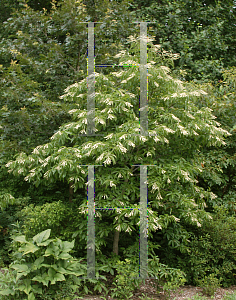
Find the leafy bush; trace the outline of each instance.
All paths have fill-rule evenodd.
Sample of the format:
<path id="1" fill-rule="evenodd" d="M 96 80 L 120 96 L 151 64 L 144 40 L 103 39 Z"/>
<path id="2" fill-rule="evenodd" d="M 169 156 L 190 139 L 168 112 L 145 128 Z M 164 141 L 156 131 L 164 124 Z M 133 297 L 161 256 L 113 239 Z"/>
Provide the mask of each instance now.
<path id="1" fill-rule="evenodd" d="M 175 290 L 186 282 L 186 275 L 182 270 L 174 268 L 171 268 L 159 262 L 159 258 L 151 253 L 152 259 L 149 259 L 149 263 L 148 265 L 150 269 L 148 272 L 150 277 L 155 277 L 156 283 L 157 292 L 159 292 L 163 289 L 166 298 L 170 298 L 170 292 L 171 290 Z"/>
<path id="2" fill-rule="evenodd" d="M 217 288 L 221 286 L 218 279 L 217 278 L 216 279 L 214 274 L 210 274 L 209 276 L 205 276 L 204 279 L 198 281 L 199 285 L 199 286 L 203 288 L 203 293 L 207 295 L 208 296 L 214 296 L 215 292 L 216 292 Z"/>
<path id="3" fill-rule="evenodd" d="M 25 234 L 27 238 L 31 238 L 40 232 L 49 228 L 51 229 L 51 238 L 59 237 L 65 240 L 72 240 L 75 231 L 75 227 L 78 222 L 77 220 L 78 216 L 75 211 L 71 205 L 65 204 L 59 200 L 60 201 L 50 203 L 46 203 L 43 205 L 35 206 L 32 204 L 26 207 L 18 214 L 22 223 L 22 228 L 23 234 Z M 81 242 L 76 239 L 76 250 L 81 248 L 77 243 Z"/>
<path id="4" fill-rule="evenodd" d="M 14 243 L 19 243 L 22 245 L 15 254 L 16 260 L 11 264 L 9 269 L 17 272 L 14 280 L 21 283 L 16 287 L 3 286 L 1 281 L 2 289 L 0 295 L 15 295 L 15 290 L 21 291 L 28 295 L 28 300 L 35 299 L 35 294 L 41 294 L 47 292 L 48 290 L 55 291 L 58 289 L 57 282 L 65 281 L 67 276 L 70 282 L 70 286 L 74 291 L 78 289 L 80 281 L 77 277 L 85 274 L 86 266 L 80 264 L 78 260 L 74 259 L 69 253 L 74 246 L 74 242 L 62 241 L 58 238 L 54 239 L 49 239 L 51 229 L 47 229 L 33 237 L 33 240 L 27 241 L 24 235 L 14 237 Z"/>
<path id="5" fill-rule="evenodd" d="M 211 274 L 219 274 L 222 278 L 222 287 L 228 287 L 235 284 L 236 280 L 234 276 L 236 268 L 236 223 L 235 217 L 228 215 L 228 210 L 223 206 L 214 206 L 214 213 L 212 213 L 213 219 L 208 221 L 204 221 L 201 228 L 199 228 L 191 233 L 190 231 L 191 237 L 188 247 L 190 251 L 188 254 L 180 253 L 175 249 L 169 247 L 163 255 L 163 262 L 172 267 L 177 267 L 186 273 L 187 284 L 197 285 L 198 281 Z"/>
<path id="6" fill-rule="evenodd" d="M 134 270 L 134 265 L 130 264 L 131 261 L 129 259 L 125 259 L 125 261 L 118 261 L 116 265 L 117 270 L 118 274 L 115 278 L 115 280 L 112 284 L 116 287 L 111 289 L 112 293 L 111 294 L 112 297 L 118 297 L 118 299 L 128 299 L 132 297 L 133 295 L 132 291 L 138 286 L 138 279 L 132 279 L 132 277 L 138 276 L 138 269 L 136 264 L 136 270 Z"/>
<path id="7" fill-rule="evenodd" d="M 202 248 L 201 252 L 204 255 L 207 262 L 206 269 L 206 273 L 208 267 L 208 274 L 214 273 L 217 274 L 219 273 L 222 277 L 222 284 L 225 288 L 236 283 L 236 281 L 233 275 L 236 269 L 236 221 L 235 217 L 228 215 L 228 210 L 223 206 L 215 206 L 214 209 L 213 220 L 208 221 L 203 223 L 202 231 L 205 236 L 208 236 L 209 246 L 209 250 Z M 192 258 L 193 258 L 194 251 L 196 256 L 196 248 L 192 253 Z"/>

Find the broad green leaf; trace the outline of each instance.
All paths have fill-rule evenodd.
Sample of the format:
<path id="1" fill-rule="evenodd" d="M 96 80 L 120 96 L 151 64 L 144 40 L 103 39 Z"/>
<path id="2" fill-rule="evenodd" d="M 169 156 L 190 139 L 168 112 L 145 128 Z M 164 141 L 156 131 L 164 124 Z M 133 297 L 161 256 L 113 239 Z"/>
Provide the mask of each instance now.
<path id="1" fill-rule="evenodd" d="M 42 256 L 41 255 L 38 259 L 37 258 L 33 264 L 33 269 L 35 266 L 36 269 L 40 269 L 41 265 L 42 267 L 42 262 L 44 261 L 44 257 Z"/>
<path id="2" fill-rule="evenodd" d="M 50 280 L 52 280 L 53 279 L 55 274 L 56 274 L 56 272 L 53 268 L 49 268 L 48 271 L 48 275 Z"/>
<path id="3" fill-rule="evenodd" d="M 19 248 L 19 251 L 23 252 L 23 255 L 25 255 L 29 253 L 33 253 L 37 251 L 38 249 L 39 251 L 39 247 L 38 247 L 35 245 L 31 243 L 27 242 L 28 243 L 23 246 L 24 247 Z"/>
<path id="4" fill-rule="evenodd" d="M 61 267 L 57 267 L 57 265 L 55 268 L 52 266 L 54 269 L 56 271 L 60 273 L 65 274 L 68 272 L 67 270 Z"/>
<path id="5" fill-rule="evenodd" d="M 47 286 L 48 286 L 49 281 L 49 277 L 47 273 L 44 273 L 42 276 L 38 275 L 36 275 L 33 279 L 32 277 L 32 281 L 37 281 L 42 283 Z"/>
<path id="6" fill-rule="evenodd" d="M 0 295 L 7 295 L 12 294 L 13 296 L 15 292 L 12 290 L 8 288 L 9 289 L 6 289 L 2 291 L 0 291 Z"/>
<path id="7" fill-rule="evenodd" d="M 29 271 L 29 269 L 27 265 L 25 264 L 19 265 L 21 264 L 14 264 L 10 267 L 16 270 L 18 272 L 25 272 Z"/>
<path id="8" fill-rule="evenodd" d="M 54 245 L 49 246 L 46 250 L 43 256 L 48 256 L 53 255 L 51 256 L 57 257 L 61 251 L 60 250 L 58 246 L 53 244 Z"/>
<path id="9" fill-rule="evenodd" d="M 51 284 L 55 284 L 57 280 L 58 281 L 65 281 L 66 280 L 63 274 L 57 273 L 56 273 L 51 281 Z"/>
<path id="10" fill-rule="evenodd" d="M 67 252 L 68 252 L 72 249 L 73 249 L 75 241 L 74 239 L 72 242 L 64 241 L 60 244 L 61 249 L 62 249 Z"/>
<path id="11" fill-rule="evenodd" d="M 20 236 L 18 236 L 14 238 L 14 241 L 18 242 L 25 243 L 27 242 L 24 235 Z"/>
<path id="12" fill-rule="evenodd" d="M 38 246 L 48 246 L 53 240 L 54 239 L 51 239 L 47 240 L 41 243 L 37 243 Z"/>
<path id="13" fill-rule="evenodd" d="M 29 293 L 31 290 L 31 280 L 29 279 L 24 279 L 23 282 L 25 287 L 24 291 L 28 296 L 29 294 Z"/>
<path id="14" fill-rule="evenodd" d="M 40 294 L 42 294 L 42 288 L 37 284 L 33 284 L 32 287 L 33 292 Z"/>
<path id="15" fill-rule="evenodd" d="M 35 300 L 35 297 L 32 291 L 28 296 L 28 300 Z"/>
<path id="16" fill-rule="evenodd" d="M 62 253 L 57 257 L 60 259 L 70 259 L 71 257 L 71 255 L 67 253 L 64 252 Z"/>
<path id="17" fill-rule="evenodd" d="M 37 244 L 40 243 L 41 243 L 45 241 L 49 238 L 51 231 L 51 229 L 48 229 L 40 233 L 33 237 L 33 242 L 34 240 Z"/>
<path id="18" fill-rule="evenodd" d="M 20 291 L 24 291 L 26 287 L 24 286 L 26 285 L 22 285 L 22 284 L 18 286 L 18 288 Z"/>

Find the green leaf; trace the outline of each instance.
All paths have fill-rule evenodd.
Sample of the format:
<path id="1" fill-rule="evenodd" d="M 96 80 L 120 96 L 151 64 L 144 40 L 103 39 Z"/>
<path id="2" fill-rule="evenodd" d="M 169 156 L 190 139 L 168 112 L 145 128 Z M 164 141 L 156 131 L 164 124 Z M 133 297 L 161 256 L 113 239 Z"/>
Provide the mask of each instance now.
<path id="1" fill-rule="evenodd" d="M 18 272 L 25 272 L 29 271 L 29 269 L 27 265 L 23 264 L 22 265 L 20 264 L 15 264 L 10 267 L 14 269 Z"/>
<path id="2" fill-rule="evenodd" d="M 27 242 L 24 235 L 20 236 L 18 236 L 14 238 L 14 241 L 22 243 L 27 243 Z"/>
<path id="3" fill-rule="evenodd" d="M 46 249 L 46 250 L 43 256 L 49 256 L 51 255 L 55 257 L 59 257 L 58 256 L 60 252 L 60 250 L 58 246 L 54 244 L 50 246 Z"/>
<path id="4" fill-rule="evenodd" d="M 38 284 L 34 284 L 32 287 L 32 289 L 35 293 L 42 294 L 42 289 Z"/>
<path id="5" fill-rule="evenodd" d="M 35 245 L 29 242 L 27 242 L 27 244 L 20 248 L 19 249 L 20 252 L 24 252 L 23 255 L 25 255 L 29 253 L 33 253 L 37 251 L 37 250 L 40 248 Z"/>
<path id="6" fill-rule="evenodd" d="M 62 253 L 58 256 L 58 259 L 70 259 L 71 257 L 71 255 L 67 253 L 64 252 Z"/>
<path id="7" fill-rule="evenodd" d="M 31 280 L 29 279 L 24 279 L 23 282 L 25 287 L 24 291 L 28 296 L 29 294 L 29 293 L 31 290 L 32 289 L 31 284 Z"/>
<path id="8" fill-rule="evenodd" d="M 42 256 L 41 255 L 38 259 L 37 258 L 33 264 L 34 271 L 36 269 L 41 269 L 39 268 L 43 265 L 41 265 L 44 260 L 44 257 Z"/>
<path id="9" fill-rule="evenodd" d="M 32 291 L 28 296 L 28 300 L 35 300 L 35 297 Z"/>
<path id="10" fill-rule="evenodd" d="M 47 273 L 44 273 L 42 276 L 38 275 L 33 278 L 32 277 L 32 281 L 37 281 L 42 283 L 47 286 L 48 286 L 49 281 L 49 277 Z"/>
<path id="11" fill-rule="evenodd" d="M 49 268 L 48 273 L 49 279 L 51 280 L 51 284 L 55 284 L 56 281 L 64 281 L 65 279 L 64 275 L 56 272 L 53 268 Z"/>
<path id="12" fill-rule="evenodd" d="M 51 231 L 51 229 L 48 229 L 40 233 L 33 237 L 33 242 L 34 240 L 37 244 L 40 243 L 41 243 L 45 241 L 49 238 Z"/>
<path id="13" fill-rule="evenodd" d="M 74 239 L 72 242 L 64 241 L 60 244 L 61 249 L 64 249 L 62 250 L 68 252 L 72 249 L 73 249 L 75 241 Z"/>
<path id="14" fill-rule="evenodd" d="M 0 295 L 9 295 L 9 294 L 13 295 L 16 293 L 14 291 L 8 288 L 9 289 L 6 289 L 2 291 L 0 291 Z"/>
<path id="15" fill-rule="evenodd" d="M 57 267 L 57 266 L 53 269 L 56 271 L 60 273 L 66 274 L 67 272 L 67 270 L 61 267 Z"/>
<path id="16" fill-rule="evenodd" d="M 41 243 L 37 243 L 38 246 L 48 246 L 53 240 L 54 239 L 50 239 Z"/>

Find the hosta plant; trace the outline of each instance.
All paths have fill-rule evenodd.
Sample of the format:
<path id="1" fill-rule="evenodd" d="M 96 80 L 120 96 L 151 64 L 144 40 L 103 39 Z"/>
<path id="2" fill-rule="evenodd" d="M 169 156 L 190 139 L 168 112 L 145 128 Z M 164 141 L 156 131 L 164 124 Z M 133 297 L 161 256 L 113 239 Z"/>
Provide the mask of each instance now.
<path id="1" fill-rule="evenodd" d="M 20 283 L 16 289 L 28 296 L 28 300 L 36 299 L 34 295 L 43 293 L 50 289 L 54 290 L 58 282 L 64 281 L 68 278 L 73 280 L 74 284 L 70 286 L 76 291 L 81 281 L 76 277 L 83 276 L 86 272 L 86 266 L 81 264 L 78 260 L 74 259 L 69 253 L 74 246 L 74 242 L 62 241 L 58 238 L 54 239 L 49 239 L 51 229 L 47 229 L 33 237 L 29 242 L 23 235 L 15 237 L 13 241 L 20 243 L 21 247 L 17 250 L 20 252 L 15 253 L 16 259 L 9 267 L 10 270 L 15 270 L 16 274 L 15 281 Z M 6 287 L 0 291 L 0 295 L 11 295 L 15 292 L 15 288 L 11 287 Z"/>

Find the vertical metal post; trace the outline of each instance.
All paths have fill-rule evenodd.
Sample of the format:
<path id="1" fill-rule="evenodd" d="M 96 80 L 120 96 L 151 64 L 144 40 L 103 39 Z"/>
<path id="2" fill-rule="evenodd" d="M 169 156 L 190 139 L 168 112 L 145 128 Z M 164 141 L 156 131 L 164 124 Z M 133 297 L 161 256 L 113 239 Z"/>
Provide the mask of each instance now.
<path id="1" fill-rule="evenodd" d="M 87 189 L 88 193 L 88 204 L 87 202 L 88 208 L 88 215 L 87 234 L 87 274 L 88 278 L 95 278 L 95 223 L 94 216 L 95 212 L 94 193 L 94 166 L 89 164 L 88 169 L 88 185 Z"/>
<path id="2" fill-rule="evenodd" d="M 94 22 L 89 22 L 88 25 L 88 58 L 87 71 L 88 75 L 87 80 L 88 93 L 87 100 L 87 135 L 94 135 L 95 133 L 95 73 L 94 52 Z"/>
<path id="3" fill-rule="evenodd" d="M 140 254 L 140 260 L 139 262 L 141 274 L 140 275 L 141 278 L 147 278 L 148 276 L 148 250 L 147 235 L 148 226 L 147 221 L 148 219 L 147 212 L 147 167 L 148 166 L 140 165 Z"/>
<path id="4" fill-rule="evenodd" d="M 147 96 L 147 82 L 148 78 L 147 73 L 147 23 L 145 22 L 140 22 L 140 123 L 141 135 L 143 136 L 147 136 L 148 134 L 148 118 L 147 113 L 148 115 Z"/>

